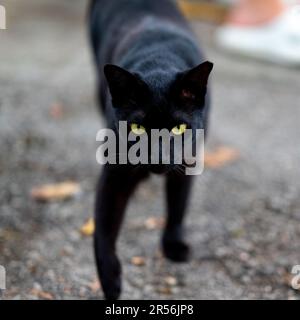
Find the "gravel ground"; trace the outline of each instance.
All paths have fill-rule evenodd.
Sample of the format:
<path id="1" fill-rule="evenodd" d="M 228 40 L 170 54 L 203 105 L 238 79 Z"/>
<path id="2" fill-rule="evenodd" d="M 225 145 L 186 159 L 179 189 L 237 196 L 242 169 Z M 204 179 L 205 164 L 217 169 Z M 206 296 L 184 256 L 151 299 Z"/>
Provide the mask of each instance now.
<path id="1" fill-rule="evenodd" d="M 300 295 L 290 285 L 292 267 L 300 263 L 300 218 L 299 143 L 300 131 L 299 70 L 291 70 L 227 55 L 215 49 L 212 43 L 213 26 L 195 23 L 195 29 L 207 51 L 208 57 L 216 64 L 213 82 L 214 107 L 208 148 L 225 145 L 240 151 L 240 159 L 218 169 L 207 169 L 197 181 L 187 226 L 189 238 L 194 250 L 193 260 L 187 265 L 175 265 L 163 259 L 159 251 L 160 229 L 148 230 L 143 226 L 148 217 L 163 217 L 164 211 L 162 183 L 160 177 L 153 177 L 139 188 L 130 206 L 119 243 L 119 249 L 124 268 L 124 299 L 299 299 Z M 95 162 L 96 133 L 102 126 L 94 100 L 94 75 L 87 43 L 84 23 L 86 1 L 32 0 L 7 0 L 8 30 L 1 32 L 0 95 L 0 265 L 5 266 L 7 273 L 7 288 L 2 295 L 2 299 L 102 299 L 102 292 L 98 290 L 91 237 L 82 237 L 79 231 L 84 222 L 93 215 L 94 187 L 101 169 Z M 38 185 L 59 182 L 68 180 L 78 181 L 82 187 L 81 195 L 72 200 L 55 203 L 38 203 L 30 198 L 30 189 Z M 130 264 L 133 256 L 145 256 L 145 266 Z"/>

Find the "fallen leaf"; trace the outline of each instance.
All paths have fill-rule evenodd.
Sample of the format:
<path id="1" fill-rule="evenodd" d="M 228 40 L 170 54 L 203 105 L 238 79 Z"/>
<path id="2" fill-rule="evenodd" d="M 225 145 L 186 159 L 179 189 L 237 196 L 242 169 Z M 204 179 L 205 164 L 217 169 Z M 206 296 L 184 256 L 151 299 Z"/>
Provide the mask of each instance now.
<path id="1" fill-rule="evenodd" d="M 239 259 L 243 262 L 248 262 L 250 259 L 251 258 L 248 252 L 241 252 L 239 255 Z"/>
<path id="2" fill-rule="evenodd" d="M 62 104 L 58 103 L 54 103 L 50 108 L 50 109 L 49 113 L 52 118 L 55 119 L 61 119 L 63 116 L 64 110 L 63 110 L 64 108 Z"/>
<path id="3" fill-rule="evenodd" d="M 162 218 L 151 217 L 147 219 L 144 224 L 146 228 L 146 229 L 150 230 L 161 229 L 164 227 L 165 223 L 165 219 L 163 218 Z"/>
<path id="4" fill-rule="evenodd" d="M 3 241 L 3 242 L 6 241 L 11 241 L 16 240 L 19 236 L 20 238 L 20 234 L 15 231 L 16 230 L 10 229 L 4 229 L 0 230 L 0 242 Z"/>
<path id="5" fill-rule="evenodd" d="M 239 238 L 244 237 L 246 232 L 244 228 L 236 228 L 238 229 L 234 229 L 231 233 L 232 236 L 236 238 Z"/>
<path id="6" fill-rule="evenodd" d="M 178 0 L 178 4 L 183 13 L 190 19 L 203 20 L 220 24 L 226 19 L 228 12 L 228 8 L 224 5 L 219 3 L 215 3 L 211 1 L 196 1 Z"/>
<path id="7" fill-rule="evenodd" d="M 286 285 L 290 287 L 291 287 L 291 285 L 294 275 L 288 272 L 284 272 L 282 276 L 282 282 Z"/>
<path id="8" fill-rule="evenodd" d="M 94 293 L 96 293 L 100 290 L 101 286 L 99 281 L 97 280 L 94 281 L 88 284 L 88 288 Z"/>
<path id="9" fill-rule="evenodd" d="M 64 287 L 63 290 L 65 295 L 71 295 L 72 291 L 70 287 Z"/>
<path id="10" fill-rule="evenodd" d="M 93 218 L 91 218 L 87 220 L 85 224 L 81 227 L 80 231 L 83 236 L 92 236 L 94 234 L 95 228 L 95 223 Z"/>
<path id="11" fill-rule="evenodd" d="M 171 287 L 161 287 L 157 290 L 158 292 L 158 293 L 166 295 L 171 295 L 173 292 Z"/>
<path id="12" fill-rule="evenodd" d="M 233 162 L 239 158 L 239 152 L 236 150 L 232 148 L 226 147 L 220 147 L 213 151 L 214 152 L 209 152 L 205 154 L 205 165 L 206 167 L 214 169 L 222 167 L 228 164 Z"/>
<path id="13" fill-rule="evenodd" d="M 33 288 L 30 292 L 30 294 L 38 298 L 46 300 L 54 300 L 54 298 L 52 294 L 47 292 L 45 292 L 36 288 Z"/>
<path id="14" fill-rule="evenodd" d="M 146 261 L 144 257 L 136 256 L 131 259 L 131 263 L 136 266 L 144 266 L 146 263 Z"/>
<path id="15" fill-rule="evenodd" d="M 44 185 L 45 186 L 36 187 L 31 190 L 31 197 L 36 200 L 39 201 L 49 202 L 54 201 L 60 201 L 72 198 L 80 192 L 80 186 L 78 183 L 72 182 L 63 182 L 63 183 Z"/>
<path id="16" fill-rule="evenodd" d="M 155 259 L 162 260 L 164 257 L 164 255 L 162 251 L 160 250 L 162 249 L 157 249 L 155 252 L 155 256 L 154 254 Z"/>
<path id="17" fill-rule="evenodd" d="M 171 276 L 167 276 L 166 278 L 165 276 L 164 282 L 169 286 L 176 286 L 178 283 L 177 279 L 175 277 Z"/>

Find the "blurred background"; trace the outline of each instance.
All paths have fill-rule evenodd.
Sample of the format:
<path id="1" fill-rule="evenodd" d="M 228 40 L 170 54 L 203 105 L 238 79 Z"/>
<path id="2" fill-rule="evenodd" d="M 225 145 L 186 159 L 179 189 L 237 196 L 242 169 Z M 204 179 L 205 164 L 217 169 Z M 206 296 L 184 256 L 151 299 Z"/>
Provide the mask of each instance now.
<path id="1" fill-rule="evenodd" d="M 197 179 L 187 225 L 189 239 L 193 246 L 193 260 L 188 265 L 175 265 L 163 259 L 159 250 L 159 239 L 164 219 L 163 185 L 160 177 L 153 177 L 139 188 L 130 206 L 119 243 L 119 249 L 124 268 L 124 299 L 299 299 L 299 292 L 291 288 L 292 266 L 300 264 L 300 190 L 299 171 L 300 149 L 299 145 L 300 129 L 300 80 L 296 57 L 284 50 L 271 57 L 262 47 L 263 42 L 276 47 L 270 23 L 285 25 L 279 8 L 263 17 L 243 15 L 236 1 L 196 1 L 179 0 L 180 7 L 190 20 L 208 59 L 216 63 L 212 80 L 213 104 L 210 134 L 208 141 L 205 173 Z M 95 78 L 86 31 L 87 0 L 1 0 L 0 4 L 6 6 L 7 30 L 0 30 L 0 262 L 7 270 L 7 289 L 2 292 L 2 299 L 102 299 L 95 268 L 92 246 L 94 188 L 101 168 L 96 163 L 96 133 L 103 125 L 102 116 L 98 113 L 95 100 Z M 246 31 L 242 49 L 233 41 Z M 291 47 L 300 39 L 294 34 Z M 279 32 L 282 43 L 287 38 Z M 265 42 L 269 34 L 272 40 Z"/>

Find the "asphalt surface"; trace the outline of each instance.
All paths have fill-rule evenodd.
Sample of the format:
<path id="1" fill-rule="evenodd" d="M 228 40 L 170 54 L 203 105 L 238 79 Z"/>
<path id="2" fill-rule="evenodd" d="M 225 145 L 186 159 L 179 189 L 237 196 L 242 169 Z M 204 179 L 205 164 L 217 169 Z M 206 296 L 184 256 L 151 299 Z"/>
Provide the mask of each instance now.
<path id="1" fill-rule="evenodd" d="M 239 150 L 240 159 L 217 169 L 207 169 L 197 181 L 187 223 L 188 237 L 193 247 L 193 259 L 189 264 L 175 265 L 162 258 L 159 251 L 160 229 L 149 230 L 143 225 L 148 217 L 164 217 L 163 186 L 160 177 L 153 177 L 139 188 L 130 205 L 119 243 L 119 249 L 124 271 L 123 299 L 299 299 L 299 292 L 291 288 L 291 268 L 300 264 L 300 183 L 299 178 L 300 138 L 300 83 L 299 70 L 288 69 L 228 55 L 217 50 L 213 44 L 214 26 L 194 22 L 194 27 L 211 61 L 216 62 L 213 80 L 213 109 L 208 149 L 225 146 Z M 101 169 L 95 161 L 96 133 L 103 125 L 94 100 L 94 74 L 86 37 L 85 20 L 86 1 L 31 0 L 23 1 L 10 0 L 2 2 L 7 6 L 8 29 L 0 33 L 0 265 L 6 266 L 7 288 L 2 294 L 2 299 L 102 299 L 101 290 L 97 290 L 96 275 L 91 238 L 82 236 L 79 231 L 84 222 L 93 215 L 94 187 Z M 38 203 L 29 196 L 33 186 L 72 180 L 79 182 L 83 190 L 80 196 L 68 201 L 51 203 Z M 145 257 L 145 266 L 136 266 L 130 262 L 133 256 Z"/>

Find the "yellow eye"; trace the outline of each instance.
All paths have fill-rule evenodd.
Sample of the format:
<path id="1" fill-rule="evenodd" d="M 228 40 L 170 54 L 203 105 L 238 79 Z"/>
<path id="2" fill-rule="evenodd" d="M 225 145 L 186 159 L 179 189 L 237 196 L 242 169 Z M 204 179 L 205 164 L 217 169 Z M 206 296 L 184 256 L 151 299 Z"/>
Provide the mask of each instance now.
<path id="1" fill-rule="evenodd" d="M 184 134 L 187 129 L 187 125 L 186 124 L 183 124 L 179 125 L 173 128 L 172 131 L 173 134 L 178 136 Z"/>
<path id="2" fill-rule="evenodd" d="M 139 135 L 143 135 L 146 131 L 144 127 L 140 125 L 133 123 L 135 124 L 131 124 L 131 130 L 134 134 Z"/>

